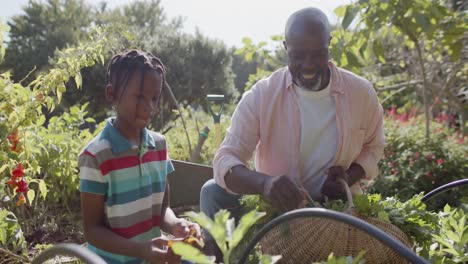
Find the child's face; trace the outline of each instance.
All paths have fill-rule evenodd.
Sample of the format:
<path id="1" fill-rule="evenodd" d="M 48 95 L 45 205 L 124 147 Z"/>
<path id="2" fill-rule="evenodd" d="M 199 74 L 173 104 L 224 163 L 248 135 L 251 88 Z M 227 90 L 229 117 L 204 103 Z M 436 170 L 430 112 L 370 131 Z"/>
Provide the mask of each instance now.
<path id="1" fill-rule="evenodd" d="M 141 81 L 142 74 L 138 72 L 134 73 L 127 83 L 127 87 L 121 87 L 118 93 L 123 92 L 119 97 L 114 99 L 117 113 L 117 117 L 121 123 L 126 125 L 130 129 L 142 129 L 147 126 L 156 111 L 162 87 L 162 79 L 161 74 L 153 70 L 150 70 L 146 72 L 145 71 L 143 83 Z"/>

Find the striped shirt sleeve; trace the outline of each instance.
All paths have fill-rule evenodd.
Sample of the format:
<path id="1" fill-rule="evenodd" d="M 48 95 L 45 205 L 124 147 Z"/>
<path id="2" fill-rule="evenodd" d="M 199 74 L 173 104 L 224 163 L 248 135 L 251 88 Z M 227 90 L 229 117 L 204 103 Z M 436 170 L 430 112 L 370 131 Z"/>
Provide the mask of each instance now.
<path id="1" fill-rule="evenodd" d="M 89 152 L 85 150 L 79 157 L 78 164 L 80 175 L 80 192 L 84 192 L 96 194 L 105 195 L 107 191 L 108 184 L 106 178 L 102 174 L 95 156 Z"/>

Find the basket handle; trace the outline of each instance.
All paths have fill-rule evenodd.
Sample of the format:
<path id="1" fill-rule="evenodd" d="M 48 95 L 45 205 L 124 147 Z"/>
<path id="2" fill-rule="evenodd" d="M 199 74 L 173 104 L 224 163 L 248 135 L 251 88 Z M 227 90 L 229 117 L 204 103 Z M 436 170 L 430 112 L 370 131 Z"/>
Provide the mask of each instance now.
<path id="1" fill-rule="evenodd" d="M 341 184 L 343 187 L 345 191 L 348 203 L 348 207 L 347 210 L 354 208 L 354 205 L 352 195 L 349 187 L 347 182 L 342 178 L 338 178 L 338 180 Z"/>

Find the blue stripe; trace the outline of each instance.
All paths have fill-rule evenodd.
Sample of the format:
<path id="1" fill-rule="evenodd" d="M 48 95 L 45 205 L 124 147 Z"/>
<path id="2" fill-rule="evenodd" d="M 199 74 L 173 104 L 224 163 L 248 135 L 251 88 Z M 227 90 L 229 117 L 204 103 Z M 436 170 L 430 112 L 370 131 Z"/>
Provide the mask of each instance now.
<path id="1" fill-rule="evenodd" d="M 103 250 L 94 246 L 89 243 L 88 242 L 87 247 L 90 251 L 91 251 L 95 253 L 103 259 L 107 263 L 114 264 L 119 264 L 124 263 L 138 261 L 136 262 L 141 264 L 142 260 L 132 257 L 116 254 Z"/>
<path id="2" fill-rule="evenodd" d="M 165 183 L 166 179 L 166 175 L 163 171 L 159 171 L 147 172 L 146 168 L 142 168 L 142 174 L 141 178 L 138 171 L 131 179 L 129 178 L 122 181 L 119 176 L 124 175 L 120 170 L 107 174 L 111 177 L 108 178 L 109 185 L 109 189 L 108 191 L 111 196 L 118 193 L 123 193 L 135 190 L 140 188 L 143 186 L 149 185 L 157 183 Z"/>
<path id="3" fill-rule="evenodd" d="M 94 181 L 82 179 L 80 179 L 80 185 L 79 190 L 82 192 L 86 192 L 90 193 L 99 194 L 105 195 L 107 192 L 108 183 L 102 183 Z"/>
<path id="4" fill-rule="evenodd" d="M 174 168 L 172 163 L 171 160 L 167 160 L 167 165 L 166 174 L 168 174 L 174 171 Z"/>
<path id="5" fill-rule="evenodd" d="M 151 185 L 143 186 L 137 189 L 122 193 L 116 193 L 109 196 L 108 197 L 106 202 L 106 206 L 110 207 L 111 206 L 120 204 L 124 204 L 135 201 L 139 199 L 147 197 L 155 193 L 159 193 L 164 192 L 165 188 L 165 181 L 154 183 Z"/>

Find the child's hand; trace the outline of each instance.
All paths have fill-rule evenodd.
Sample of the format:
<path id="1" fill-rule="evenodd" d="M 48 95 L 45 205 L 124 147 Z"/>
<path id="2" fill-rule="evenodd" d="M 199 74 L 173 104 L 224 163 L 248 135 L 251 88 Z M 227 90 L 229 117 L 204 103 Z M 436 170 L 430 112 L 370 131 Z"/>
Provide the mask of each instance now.
<path id="1" fill-rule="evenodd" d="M 164 238 L 159 237 L 145 243 L 144 242 L 144 247 L 142 253 L 142 258 L 146 260 L 150 263 L 161 263 L 168 264 L 177 263 L 181 263 L 181 257 L 174 254 L 172 250 L 168 246 L 168 240 Z"/>
<path id="2" fill-rule="evenodd" d="M 174 237 L 179 238 L 185 238 L 190 236 L 192 237 L 201 238 L 201 234 L 200 227 L 198 224 L 190 222 L 183 218 L 179 218 L 179 219 L 171 228 L 171 233 Z"/>

